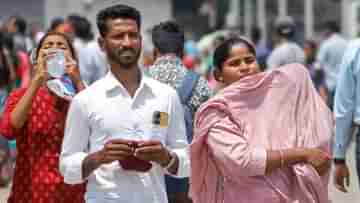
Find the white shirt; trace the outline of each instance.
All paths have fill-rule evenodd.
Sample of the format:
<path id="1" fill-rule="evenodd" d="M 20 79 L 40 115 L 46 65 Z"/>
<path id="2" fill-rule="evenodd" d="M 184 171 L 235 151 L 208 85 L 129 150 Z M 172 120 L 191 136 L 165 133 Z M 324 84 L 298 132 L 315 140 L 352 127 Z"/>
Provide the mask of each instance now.
<path id="1" fill-rule="evenodd" d="M 81 166 L 83 161 L 88 154 L 101 150 L 106 142 L 113 138 L 132 139 L 155 139 L 160 140 L 179 157 L 179 165 L 176 177 L 188 177 L 190 172 L 190 165 L 185 128 L 183 109 L 176 91 L 169 86 L 143 76 L 139 87 L 132 99 L 127 91 L 110 71 L 106 76 L 76 95 L 71 104 L 67 117 L 65 133 L 60 160 L 60 170 L 66 183 L 75 184 L 83 182 Z M 88 177 L 87 190 L 85 197 L 87 203 L 97 202 L 102 203 L 167 203 L 167 198 L 164 177 L 165 171 L 160 165 L 153 163 L 152 169 L 146 173 L 123 170 L 116 160 L 115 162 L 101 166 Z M 153 127 L 152 118 L 155 111 L 163 112 L 168 114 L 168 127 Z"/>

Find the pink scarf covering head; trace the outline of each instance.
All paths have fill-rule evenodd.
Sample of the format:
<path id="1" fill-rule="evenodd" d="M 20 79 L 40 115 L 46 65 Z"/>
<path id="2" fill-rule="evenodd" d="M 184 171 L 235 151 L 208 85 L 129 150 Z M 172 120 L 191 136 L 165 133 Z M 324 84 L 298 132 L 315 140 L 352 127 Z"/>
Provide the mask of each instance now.
<path id="1" fill-rule="evenodd" d="M 261 147 L 267 150 L 287 149 L 298 147 L 317 147 L 331 154 L 331 140 L 333 133 L 333 121 L 331 113 L 314 88 L 308 72 L 301 64 L 289 64 L 273 71 L 261 73 L 244 78 L 220 91 L 217 95 L 202 106 L 196 114 L 194 138 L 190 147 L 191 165 L 190 193 L 195 203 L 215 203 L 224 201 L 225 188 L 223 192 L 219 193 L 218 177 L 229 175 L 220 173 L 216 162 L 211 154 L 211 149 L 207 143 L 207 139 L 211 128 L 226 117 L 239 127 L 244 122 L 248 124 L 248 142 L 251 147 Z M 268 176 L 259 177 L 286 202 L 304 202 L 320 203 L 329 202 L 327 189 L 329 174 L 320 177 L 312 166 L 308 164 L 299 164 L 291 166 L 289 170 L 279 170 Z M 242 176 L 232 177 L 231 180 L 243 185 Z M 278 187 L 279 185 L 291 188 L 291 195 L 282 191 L 284 187 Z M 257 189 L 257 184 L 245 186 Z M 241 202 L 241 191 L 239 191 L 239 201 L 233 202 Z M 284 181 L 280 177 L 284 177 L 291 181 Z M 243 177 L 249 179 L 253 177 Z"/>

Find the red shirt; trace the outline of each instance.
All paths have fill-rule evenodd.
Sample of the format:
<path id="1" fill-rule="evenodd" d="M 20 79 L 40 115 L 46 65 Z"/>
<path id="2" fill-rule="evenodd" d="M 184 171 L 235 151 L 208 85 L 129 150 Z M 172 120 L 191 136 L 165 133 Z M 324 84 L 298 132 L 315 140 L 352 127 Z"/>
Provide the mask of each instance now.
<path id="1" fill-rule="evenodd" d="M 33 99 L 27 121 L 22 129 L 17 130 L 12 127 L 10 121 L 10 114 L 14 109 L 19 100 L 25 93 L 26 89 L 18 89 L 11 93 L 6 102 L 3 117 L 0 123 L 0 134 L 9 139 L 16 139 L 17 145 L 17 156 L 15 172 L 12 188 L 8 203 L 76 203 L 80 203 L 84 202 L 84 198 L 85 184 L 72 186 L 65 184 L 58 168 L 59 158 L 64 132 L 64 126 L 68 104 L 49 93 L 48 88 L 41 87 Z M 61 106 L 60 108 L 55 106 Z"/>

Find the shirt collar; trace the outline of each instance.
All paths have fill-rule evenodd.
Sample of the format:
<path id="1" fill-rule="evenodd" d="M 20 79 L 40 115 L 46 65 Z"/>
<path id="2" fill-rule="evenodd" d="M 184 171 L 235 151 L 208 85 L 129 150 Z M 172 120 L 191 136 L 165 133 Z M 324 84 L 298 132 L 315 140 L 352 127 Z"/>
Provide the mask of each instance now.
<path id="1" fill-rule="evenodd" d="M 181 63 L 181 59 L 177 56 L 174 54 L 168 54 L 161 56 L 156 59 L 154 63 L 154 65 L 156 65 L 168 62 L 170 61 L 177 62 L 180 64 Z"/>
<path id="2" fill-rule="evenodd" d="M 121 82 L 117 80 L 117 79 L 110 69 L 106 75 L 104 79 L 105 81 L 105 87 L 106 91 L 111 91 L 117 88 L 127 91 Z M 138 91 L 142 89 L 143 88 L 147 88 L 150 90 L 152 90 L 150 83 L 150 79 L 147 77 L 145 75 L 142 71 L 140 71 L 141 75 L 140 85 L 139 86 Z"/>

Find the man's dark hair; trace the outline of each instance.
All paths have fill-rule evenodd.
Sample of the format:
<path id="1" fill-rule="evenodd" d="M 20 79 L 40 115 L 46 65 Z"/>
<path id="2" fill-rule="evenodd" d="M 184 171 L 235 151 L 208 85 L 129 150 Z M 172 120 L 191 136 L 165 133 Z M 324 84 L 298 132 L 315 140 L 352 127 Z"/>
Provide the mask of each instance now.
<path id="1" fill-rule="evenodd" d="M 84 17 L 77 14 L 72 14 L 68 16 L 67 19 L 71 24 L 74 30 L 75 36 L 85 41 L 89 41 L 93 40 L 94 36 L 93 32 L 92 34 L 91 24 L 88 19 Z"/>
<path id="2" fill-rule="evenodd" d="M 323 27 L 324 29 L 333 33 L 338 33 L 340 32 L 340 28 L 337 22 L 335 21 L 328 21 L 324 23 Z"/>
<path id="3" fill-rule="evenodd" d="M 281 18 L 276 20 L 275 25 L 276 34 L 281 37 L 288 39 L 291 39 L 295 37 L 296 27 L 296 25 L 294 21 L 291 17 L 287 17 L 285 18 Z"/>
<path id="4" fill-rule="evenodd" d="M 64 18 L 60 17 L 56 17 L 51 20 L 48 32 L 52 32 L 56 30 L 58 26 L 59 26 L 64 23 L 65 23 L 65 22 Z"/>
<path id="5" fill-rule="evenodd" d="M 25 35 L 27 26 L 26 20 L 22 17 L 20 16 L 12 16 L 11 18 L 15 19 L 14 23 L 17 29 L 17 32 L 21 34 Z"/>
<path id="6" fill-rule="evenodd" d="M 261 31 L 259 27 L 255 27 L 255 26 L 251 28 L 251 40 L 256 44 L 261 40 L 262 36 L 262 35 Z"/>
<path id="7" fill-rule="evenodd" d="M 122 18 L 132 19 L 136 21 L 138 29 L 140 30 L 141 24 L 141 16 L 140 12 L 136 9 L 127 5 L 119 4 L 104 9 L 100 11 L 97 15 L 97 26 L 101 36 L 105 36 L 108 31 L 107 22 L 107 20 L 111 19 Z"/>
<path id="8" fill-rule="evenodd" d="M 167 54 L 171 53 L 176 54 L 176 55 L 181 57 L 183 53 L 185 37 L 184 38 L 184 33 L 183 31 L 177 23 L 170 21 L 166 21 L 154 26 L 152 30 L 152 39 L 154 46 L 158 49 L 161 54 Z"/>

